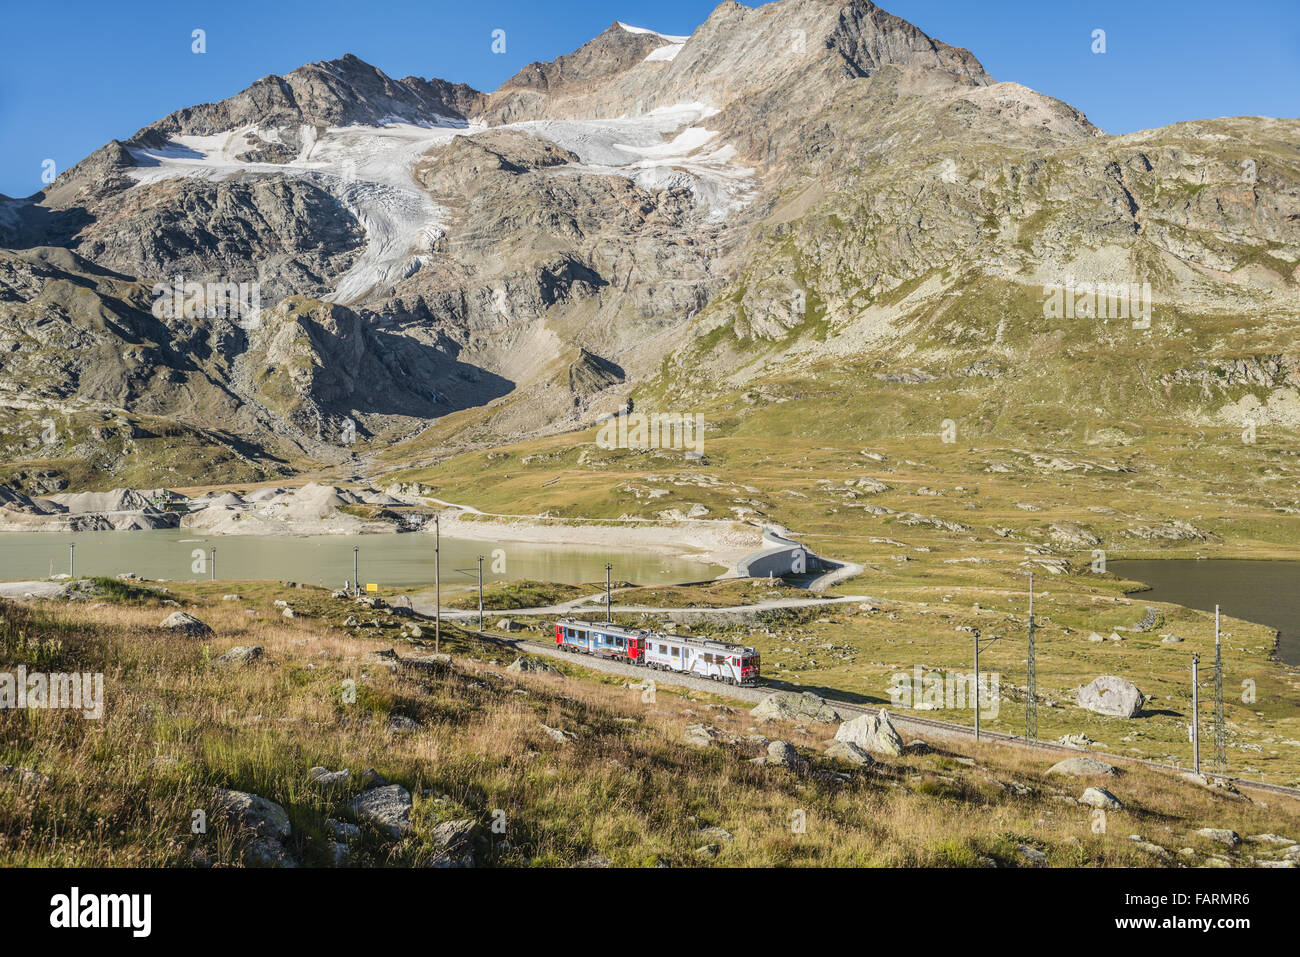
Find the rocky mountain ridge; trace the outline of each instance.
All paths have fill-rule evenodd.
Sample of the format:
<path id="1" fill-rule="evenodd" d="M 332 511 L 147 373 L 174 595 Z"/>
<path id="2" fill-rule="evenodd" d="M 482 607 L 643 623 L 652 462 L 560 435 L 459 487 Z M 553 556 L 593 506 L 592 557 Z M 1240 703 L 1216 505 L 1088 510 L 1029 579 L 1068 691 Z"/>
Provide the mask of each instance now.
<path id="1" fill-rule="evenodd" d="M 783 0 L 754 9 L 726 1 L 685 39 L 616 23 L 575 52 L 524 68 L 492 94 L 439 80 L 394 79 L 351 55 L 261 79 L 228 100 L 183 109 L 95 152 L 32 198 L 0 200 L 0 388 L 20 486 L 42 471 L 85 482 L 66 462 L 105 413 L 126 421 L 100 457 L 156 457 L 129 435 L 146 415 L 172 424 L 195 462 L 238 478 L 325 465 L 364 465 L 369 451 L 398 442 L 412 460 L 585 424 L 639 392 L 686 403 L 847 356 L 890 362 L 1013 369 L 1023 362 L 1041 290 L 1054 283 L 1149 282 L 1165 315 L 1241 312 L 1280 318 L 1298 302 L 1300 179 L 1294 121 L 1250 119 L 1208 121 L 1108 138 L 1074 108 L 1013 83 L 997 83 L 968 51 L 937 41 L 865 0 Z M 158 289 L 257 284 L 259 313 L 157 319 Z M 1284 353 L 1284 325 L 1271 318 L 1253 340 L 1214 345 L 1224 356 Z M 1166 336 L 1171 383 L 1200 356 Z M 66 442 L 30 444 L 50 414 L 67 417 Z M 1270 403 L 1271 390 L 1255 400 L 1287 422 L 1286 398 Z"/>

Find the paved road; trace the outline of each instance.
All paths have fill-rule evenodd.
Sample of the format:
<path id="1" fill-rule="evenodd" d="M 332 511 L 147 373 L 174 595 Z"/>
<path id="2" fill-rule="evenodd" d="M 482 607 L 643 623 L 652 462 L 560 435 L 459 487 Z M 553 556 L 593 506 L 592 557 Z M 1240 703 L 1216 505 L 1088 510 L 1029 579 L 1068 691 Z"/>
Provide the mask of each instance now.
<path id="1" fill-rule="evenodd" d="M 711 608 L 647 606 L 643 605 L 612 605 L 613 613 L 641 613 L 664 614 L 682 613 L 699 614 L 721 614 L 795 608 L 800 608 L 869 601 L 869 596 L 842 596 L 827 598 L 799 598 L 777 599 L 752 604 Z M 604 592 L 553 605 L 507 610 L 484 610 L 485 617 L 553 616 L 561 617 L 581 612 L 604 613 Z M 478 610 L 443 609 L 442 618 L 450 620 L 477 618 Z M 412 608 L 421 615 L 434 616 L 435 603 L 422 599 L 412 599 Z"/>
<path id="2" fill-rule="evenodd" d="M 66 583 L 41 580 L 34 581 L 0 582 L 0 598 L 20 599 L 29 596 L 39 598 L 56 598 L 62 596 L 67 588 Z"/>

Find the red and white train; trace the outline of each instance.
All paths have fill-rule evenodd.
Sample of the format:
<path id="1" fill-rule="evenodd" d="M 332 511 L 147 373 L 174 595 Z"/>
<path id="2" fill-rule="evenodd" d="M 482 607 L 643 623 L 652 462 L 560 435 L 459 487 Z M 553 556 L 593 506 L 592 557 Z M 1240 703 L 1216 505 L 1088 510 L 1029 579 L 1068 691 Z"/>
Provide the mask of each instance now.
<path id="1" fill-rule="evenodd" d="M 566 617 L 556 622 L 556 644 L 562 651 L 586 654 L 662 671 L 672 671 L 737 685 L 754 685 L 760 681 L 760 654 L 751 647 L 648 630 L 626 628 L 607 622 L 596 623 Z"/>

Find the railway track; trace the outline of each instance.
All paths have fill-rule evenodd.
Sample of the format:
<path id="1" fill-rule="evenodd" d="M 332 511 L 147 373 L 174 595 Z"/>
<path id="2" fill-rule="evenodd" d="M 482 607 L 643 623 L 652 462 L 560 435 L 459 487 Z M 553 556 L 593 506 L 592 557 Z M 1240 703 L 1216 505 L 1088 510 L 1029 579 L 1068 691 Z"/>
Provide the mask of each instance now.
<path id="1" fill-rule="evenodd" d="M 756 702 L 775 691 L 802 689 L 768 684 L 752 687 L 733 686 L 685 675 L 656 671 L 585 655 L 571 655 L 560 652 L 555 646 L 486 631 L 481 636 L 517 650 L 571 661 L 576 659 L 580 665 L 607 672 L 651 679 L 658 684 L 686 687 Z M 1049 742 L 1030 740 L 1010 734 L 981 729 L 979 741 L 1067 756 L 1076 756 L 1082 753 L 1119 763 L 1136 764 L 1181 775 L 1191 772 L 1191 768 L 1101 751 L 1084 751 Z M 908 712 L 890 711 L 891 720 L 900 730 L 937 737 L 975 743 L 974 728 L 914 715 Z M 1225 775 L 1206 773 L 1206 777 L 1228 782 L 1236 787 L 1300 799 L 1300 788 L 1285 786 Z M 878 712 L 880 708 L 861 705 L 823 694 L 824 698 L 839 710 L 862 714 Z"/>

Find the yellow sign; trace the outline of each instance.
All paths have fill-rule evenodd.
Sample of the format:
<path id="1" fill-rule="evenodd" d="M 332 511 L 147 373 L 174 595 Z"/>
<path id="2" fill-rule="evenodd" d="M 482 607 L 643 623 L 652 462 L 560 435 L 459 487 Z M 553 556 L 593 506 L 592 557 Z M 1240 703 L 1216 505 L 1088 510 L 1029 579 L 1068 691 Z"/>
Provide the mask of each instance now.
<path id="1" fill-rule="evenodd" d="M 365 587 L 367 592 L 377 592 L 379 589 L 379 585 L 372 583 L 367 583 Z"/>

